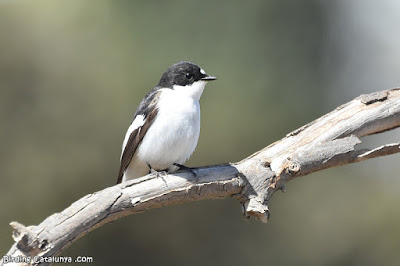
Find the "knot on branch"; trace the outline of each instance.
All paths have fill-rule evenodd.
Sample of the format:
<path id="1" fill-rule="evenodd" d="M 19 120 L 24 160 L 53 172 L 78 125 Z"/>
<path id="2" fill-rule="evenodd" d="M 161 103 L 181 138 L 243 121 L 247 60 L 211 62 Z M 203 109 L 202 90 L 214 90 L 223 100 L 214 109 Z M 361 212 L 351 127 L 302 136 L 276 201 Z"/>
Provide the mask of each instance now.
<path id="1" fill-rule="evenodd" d="M 301 164 L 296 160 L 292 160 L 290 156 L 289 158 L 288 156 L 285 168 L 287 173 L 291 176 L 294 176 L 300 172 L 301 168 Z"/>
<path id="2" fill-rule="evenodd" d="M 264 223 L 267 223 L 268 220 L 270 215 L 268 206 L 264 203 L 264 199 L 263 199 L 259 197 L 254 197 L 256 198 L 251 198 L 247 201 L 245 202 L 244 207 L 244 216 L 247 220 L 248 219 L 252 216 L 258 219 Z"/>
<path id="3" fill-rule="evenodd" d="M 29 226 L 27 227 L 15 221 L 10 223 L 11 226 L 14 230 L 12 236 L 14 240 L 17 244 L 18 249 L 26 254 L 26 255 L 33 256 L 37 255 L 42 252 L 48 248 L 48 241 L 46 240 L 39 241 L 36 234 L 30 230 L 34 228 L 34 226 Z"/>
<path id="4" fill-rule="evenodd" d="M 266 223 L 269 217 L 268 199 L 270 198 L 273 192 L 277 190 L 276 186 L 275 173 L 271 169 L 269 163 L 261 160 L 250 160 L 238 166 L 238 170 L 240 171 L 240 176 L 246 183 L 241 193 L 244 199 L 242 202 L 244 209 L 243 217 L 247 218 L 254 217 Z"/>

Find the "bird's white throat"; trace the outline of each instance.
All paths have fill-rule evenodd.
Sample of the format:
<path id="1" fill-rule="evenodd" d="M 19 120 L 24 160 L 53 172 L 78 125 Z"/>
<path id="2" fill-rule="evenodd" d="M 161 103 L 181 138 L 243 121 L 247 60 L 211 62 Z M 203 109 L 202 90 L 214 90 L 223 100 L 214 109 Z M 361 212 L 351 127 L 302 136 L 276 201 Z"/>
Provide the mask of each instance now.
<path id="1" fill-rule="evenodd" d="M 207 83 L 206 81 L 200 80 L 188 85 L 184 86 L 176 85 L 173 86 L 172 90 L 179 94 L 183 96 L 188 96 L 194 99 L 195 100 L 199 101 L 200 98 L 204 90 L 205 86 Z"/>

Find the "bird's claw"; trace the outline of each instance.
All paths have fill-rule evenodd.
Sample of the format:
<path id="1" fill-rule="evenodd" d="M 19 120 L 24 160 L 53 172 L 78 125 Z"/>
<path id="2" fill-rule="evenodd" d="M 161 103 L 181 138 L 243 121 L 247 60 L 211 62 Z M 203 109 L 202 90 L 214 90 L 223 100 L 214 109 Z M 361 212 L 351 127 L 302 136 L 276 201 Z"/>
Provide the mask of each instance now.
<path id="1" fill-rule="evenodd" d="M 196 178 L 197 178 L 197 174 L 193 171 L 195 170 L 199 170 L 197 168 L 193 168 L 185 166 L 181 164 L 174 163 L 175 166 L 179 167 L 179 170 L 185 170 L 189 172 Z"/>

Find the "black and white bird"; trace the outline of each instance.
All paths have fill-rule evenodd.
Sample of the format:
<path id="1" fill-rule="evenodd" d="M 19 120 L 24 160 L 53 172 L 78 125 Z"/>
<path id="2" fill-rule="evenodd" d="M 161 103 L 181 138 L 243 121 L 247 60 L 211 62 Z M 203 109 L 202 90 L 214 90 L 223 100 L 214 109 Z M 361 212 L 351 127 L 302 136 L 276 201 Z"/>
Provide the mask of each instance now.
<path id="1" fill-rule="evenodd" d="M 181 168 L 186 168 L 183 164 L 192 154 L 197 144 L 200 132 L 200 109 L 199 100 L 207 83 L 218 78 L 208 75 L 201 67 L 189 62 L 184 61 L 173 65 L 163 74 L 157 86 L 148 93 L 141 102 L 136 111 L 133 122 L 128 129 L 122 146 L 121 163 L 117 183 L 119 183 L 146 175 L 152 170 L 173 172 Z"/>

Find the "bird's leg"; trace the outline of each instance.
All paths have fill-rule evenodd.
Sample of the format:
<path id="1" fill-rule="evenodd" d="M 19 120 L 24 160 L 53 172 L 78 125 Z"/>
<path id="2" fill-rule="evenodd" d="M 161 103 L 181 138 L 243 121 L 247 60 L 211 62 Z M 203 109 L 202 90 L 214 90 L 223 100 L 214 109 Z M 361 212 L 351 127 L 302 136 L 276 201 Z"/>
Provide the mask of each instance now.
<path id="1" fill-rule="evenodd" d="M 180 170 L 184 170 L 189 171 L 192 175 L 193 173 L 193 176 L 197 178 L 197 174 L 193 171 L 198 169 L 196 168 L 194 168 L 188 167 L 184 165 L 176 163 L 172 164 L 180 168 L 178 169 Z"/>
<path id="2" fill-rule="evenodd" d="M 167 186 L 167 183 L 165 179 L 164 178 L 165 175 L 167 175 L 167 172 L 164 170 L 158 171 L 153 168 L 152 167 L 148 162 L 147 165 L 149 168 L 149 174 L 155 174 L 157 178 L 161 178 Z"/>

